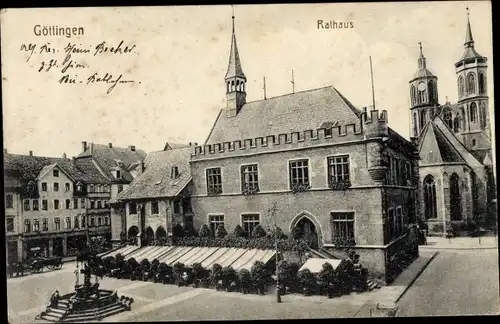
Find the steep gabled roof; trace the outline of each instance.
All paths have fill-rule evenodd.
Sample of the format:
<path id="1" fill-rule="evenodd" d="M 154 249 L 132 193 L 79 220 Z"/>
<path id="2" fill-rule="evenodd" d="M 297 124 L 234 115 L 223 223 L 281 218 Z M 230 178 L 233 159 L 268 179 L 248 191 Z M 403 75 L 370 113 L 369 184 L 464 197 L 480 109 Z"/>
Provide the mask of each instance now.
<path id="1" fill-rule="evenodd" d="M 47 157 L 17 154 L 5 153 L 4 156 L 4 169 L 9 170 L 16 171 L 22 180 L 35 180 L 40 173 L 44 167 L 58 162 L 64 159 L 63 158 Z"/>
<path id="2" fill-rule="evenodd" d="M 165 147 L 164 145 L 164 150 L 174 149 L 187 147 L 191 145 L 189 144 L 182 144 L 178 143 L 166 142 Z"/>
<path id="3" fill-rule="evenodd" d="M 121 165 L 122 169 L 122 180 L 129 182 L 133 181 L 133 177 L 127 169 L 130 165 L 139 161 L 146 157 L 146 153 L 142 150 L 133 150 L 130 148 L 110 147 L 107 145 L 90 143 L 86 151 L 81 153 L 77 157 L 78 160 L 83 157 L 93 157 L 97 163 L 104 171 L 109 179 L 117 180 L 112 172 L 113 168 Z"/>
<path id="4" fill-rule="evenodd" d="M 38 175 L 36 179 L 39 180 L 55 168 L 58 167 L 62 172 L 67 176 L 73 181 L 75 181 L 75 180 L 70 173 L 69 173 L 61 166 L 57 167 L 59 163 L 55 163 L 45 166 L 42 169 Z"/>
<path id="5" fill-rule="evenodd" d="M 252 102 L 246 103 L 235 117 L 227 117 L 223 110 L 219 113 L 211 132 L 206 140 L 206 144 L 222 143 L 228 141 L 240 140 L 294 132 L 320 128 L 325 122 L 356 123 L 362 111 L 353 106 L 342 94 L 332 86 L 304 91 Z"/>
<path id="6" fill-rule="evenodd" d="M 110 180 L 104 175 L 101 172 L 97 167 L 92 159 L 93 158 L 81 158 L 73 160 L 74 164 L 77 168 L 83 172 L 83 175 L 77 175 L 78 180 L 87 183 L 99 183 L 101 184 L 110 182 Z"/>
<path id="7" fill-rule="evenodd" d="M 119 200 L 148 199 L 167 197 L 175 197 L 184 189 L 191 179 L 190 167 L 189 163 L 192 151 L 192 147 L 187 147 L 162 151 L 152 152 L 148 154 L 144 162 L 145 166 L 145 171 L 137 176 L 131 183 L 128 188 L 123 191 L 111 202 L 115 202 Z M 173 166 L 178 166 L 178 176 L 172 180 L 171 171 Z"/>

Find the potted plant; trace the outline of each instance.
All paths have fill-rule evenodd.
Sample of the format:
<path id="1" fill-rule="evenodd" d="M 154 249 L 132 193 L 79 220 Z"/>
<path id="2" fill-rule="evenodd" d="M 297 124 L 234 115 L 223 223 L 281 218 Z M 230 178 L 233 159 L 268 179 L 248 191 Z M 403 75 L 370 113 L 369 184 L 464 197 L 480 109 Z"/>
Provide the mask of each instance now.
<path id="1" fill-rule="evenodd" d="M 263 295 L 265 294 L 266 290 L 266 283 L 267 283 L 270 276 L 269 275 L 266 268 L 264 263 L 260 261 L 255 261 L 254 265 L 251 268 L 251 277 L 252 283 L 256 290 L 258 294 Z"/>
<path id="2" fill-rule="evenodd" d="M 206 276 L 205 273 L 206 272 L 201 263 L 194 263 L 192 266 L 193 286 L 193 287 L 197 288 L 201 282 L 205 277 Z"/>
<path id="3" fill-rule="evenodd" d="M 244 294 L 246 294 L 250 293 L 251 285 L 251 275 L 249 270 L 245 269 L 241 269 L 239 272 L 239 280 L 241 288 L 241 292 Z"/>
<path id="4" fill-rule="evenodd" d="M 185 272 L 185 266 L 184 264 L 180 262 L 176 262 L 173 267 L 173 272 L 175 280 L 178 286 L 185 284 L 185 280 L 183 277 L 183 272 Z"/>
<path id="5" fill-rule="evenodd" d="M 236 281 L 237 275 L 235 270 L 230 266 L 227 266 L 222 269 L 222 274 L 223 286 L 222 288 L 229 292 L 235 290 L 236 288 Z"/>
<path id="6" fill-rule="evenodd" d="M 221 290 L 222 288 L 221 275 L 222 277 L 222 267 L 218 264 L 217 263 L 212 266 L 212 267 L 210 275 L 210 280 L 213 286 L 214 285 L 216 288 L 216 290 Z"/>
<path id="7" fill-rule="evenodd" d="M 327 298 L 332 298 L 333 296 L 335 286 L 334 281 L 335 272 L 332 265 L 329 263 L 325 262 L 322 267 L 321 271 L 318 274 L 318 283 L 320 287 L 320 293 L 325 294 L 329 297 Z"/>
<path id="8" fill-rule="evenodd" d="M 309 296 L 314 292 L 315 288 L 315 284 L 316 280 L 315 275 L 311 273 L 309 269 L 303 269 L 298 272 L 298 279 L 302 288 L 302 292 L 305 296 Z"/>

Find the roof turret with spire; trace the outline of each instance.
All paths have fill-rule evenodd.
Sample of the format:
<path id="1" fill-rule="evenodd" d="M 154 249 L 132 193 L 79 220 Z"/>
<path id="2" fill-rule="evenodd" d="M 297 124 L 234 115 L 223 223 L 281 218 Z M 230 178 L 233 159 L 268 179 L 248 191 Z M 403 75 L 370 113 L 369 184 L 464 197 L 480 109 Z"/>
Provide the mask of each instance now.
<path id="1" fill-rule="evenodd" d="M 242 78 L 246 80 L 246 76 L 243 72 L 239 55 L 236 38 L 235 31 L 235 22 L 234 9 L 233 7 L 232 22 L 232 40 L 231 44 L 229 60 L 228 69 L 225 78 L 226 80 L 231 78 L 238 77 Z"/>
<path id="2" fill-rule="evenodd" d="M 430 77 L 434 77 L 434 75 L 427 67 L 426 63 L 426 59 L 423 53 L 422 43 L 420 41 L 419 43 L 420 55 L 418 59 L 418 70 L 412 79 Z"/>
<path id="3" fill-rule="evenodd" d="M 235 31 L 235 23 L 234 8 L 233 6 L 232 21 L 232 38 L 229 58 L 228 69 L 225 77 L 227 106 L 226 113 L 228 117 L 235 117 L 246 103 L 246 77 L 242 69 L 241 63 L 237 46 Z"/>
<path id="4" fill-rule="evenodd" d="M 475 50 L 474 45 L 474 40 L 472 34 L 471 26 L 469 16 L 470 16 L 469 9 L 470 8 L 466 8 L 467 14 L 467 23 L 465 40 L 464 45 L 465 49 L 464 53 L 461 58 L 460 61 L 476 58 L 484 58 Z"/>

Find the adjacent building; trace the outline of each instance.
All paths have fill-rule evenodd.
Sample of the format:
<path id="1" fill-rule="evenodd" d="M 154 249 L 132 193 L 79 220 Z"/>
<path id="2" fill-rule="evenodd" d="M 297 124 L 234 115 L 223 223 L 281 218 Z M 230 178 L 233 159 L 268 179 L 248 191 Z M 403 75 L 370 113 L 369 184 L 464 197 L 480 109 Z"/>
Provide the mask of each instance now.
<path id="1" fill-rule="evenodd" d="M 72 159 L 34 156 L 31 151 L 29 155 L 11 154 L 4 152 L 4 167 L 6 182 L 5 210 L 6 214 L 7 250 L 7 261 L 15 262 L 37 256 L 50 256 L 57 255 L 61 256 L 74 255 L 77 251 L 79 245 L 86 240 L 89 227 L 87 210 L 88 200 L 86 187 L 95 183 L 103 183 L 107 181 L 96 169 L 85 172 L 78 167 Z"/>
<path id="2" fill-rule="evenodd" d="M 167 143 L 163 151 L 151 152 L 139 166 L 139 174 L 124 191 L 112 200 L 112 206 L 123 213 L 120 231 L 130 239 L 136 238 L 140 244 L 150 244 L 156 241 L 168 241 L 172 236 L 173 225 L 188 226 L 193 223 L 193 215 L 191 207 L 190 196 L 191 172 L 189 162 L 192 151 L 191 143 L 184 145 Z"/>
<path id="3" fill-rule="evenodd" d="M 489 99 L 487 93 L 487 58 L 476 52 L 470 22 L 468 18 L 463 55 L 455 64 L 455 70 L 457 82 L 458 102 L 439 104 L 438 79 L 429 69 L 420 44 L 420 56 L 418 60 L 418 70 L 409 83 L 410 93 L 411 133 L 421 156 L 419 191 L 421 196 L 420 207 L 423 211 L 423 217 L 427 221 L 431 232 L 442 233 L 451 226 L 456 229 L 466 229 L 471 221 L 494 221 L 496 214 L 493 204 L 496 194 L 493 170 L 493 163 L 489 108 Z"/>
<path id="4" fill-rule="evenodd" d="M 120 209 L 111 208 L 108 204 L 111 199 L 116 199 L 119 193 L 126 189 L 135 177 L 140 172 L 139 168 L 146 155 L 144 151 L 137 149 L 133 144 L 125 148 L 115 147 L 111 142 L 107 145 L 84 142 L 82 142 L 82 152 L 76 157 L 75 162 L 79 165 L 93 165 L 107 180 L 108 186 L 104 187 L 89 186 L 89 213 L 97 224 L 101 220 L 102 224 L 108 228 L 107 233 L 111 233 L 111 241 L 114 243 L 119 243 L 122 230 L 122 224 L 125 222 L 123 214 Z M 103 235 L 104 231 L 96 233 L 98 235 Z M 109 216 L 109 223 L 107 220 Z"/>

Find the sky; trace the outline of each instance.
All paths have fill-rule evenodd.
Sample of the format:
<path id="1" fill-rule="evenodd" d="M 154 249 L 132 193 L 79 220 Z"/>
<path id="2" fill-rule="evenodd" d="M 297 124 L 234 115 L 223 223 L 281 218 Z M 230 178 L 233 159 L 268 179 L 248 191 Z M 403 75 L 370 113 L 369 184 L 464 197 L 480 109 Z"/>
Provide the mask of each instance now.
<path id="1" fill-rule="evenodd" d="M 37 156 L 75 156 L 80 153 L 82 141 L 126 147 L 132 145 L 149 152 L 163 149 L 165 142 L 188 143 L 203 143 L 226 100 L 224 78 L 227 68 L 231 37 L 231 5 L 212 6 L 30 9 L 8 9 L 2 13 L 1 30 L 4 148 L 11 153 L 27 154 L 31 150 Z M 372 56 L 376 107 L 388 111 L 389 126 L 405 137 L 409 138 L 409 81 L 416 71 L 419 52 L 418 41 L 422 43 L 428 67 L 437 77 L 440 103 L 457 101 L 457 91 L 454 64 L 462 55 L 467 20 L 466 7 L 470 8 L 470 18 L 476 50 L 488 59 L 488 91 L 490 98 L 490 121 L 494 120 L 493 111 L 492 22 L 490 1 L 464 2 L 439 2 L 250 5 L 234 6 L 236 37 L 243 69 L 247 77 L 247 101 L 263 100 L 263 79 L 265 75 L 267 98 L 292 93 L 291 74 L 294 70 L 295 92 L 333 85 L 358 108 L 372 105 L 369 57 Z M 64 47 L 70 43 L 86 48 L 93 48 L 104 41 L 115 46 L 123 40 L 123 45 L 135 45 L 132 54 L 72 54 L 75 63 L 86 67 L 66 71 L 84 83 L 61 84 L 57 81 L 64 75 L 59 68 L 38 72 L 42 60 L 47 65 L 51 58 L 61 63 L 65 58 Z M 84 28 L 84 34 L 68 38 L 62 35 L 35 36 L 34 25 Z M 85 82 L 93 73 L 123 75 L 122 80 L 134 80 L 134 83 L 119 84 L 107 95 L 108 84 Z M 352 29 L 318 29 L 318 20 L 354 23 Z M 23 44 L 36 44 L 35 51 L 28 60 L 29 52 L 20 49 Z M 37 54 L 46 42 L 57 53 Z"/>

